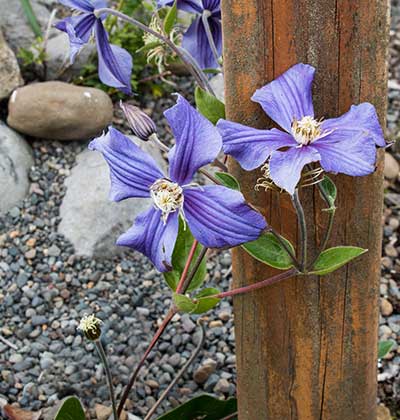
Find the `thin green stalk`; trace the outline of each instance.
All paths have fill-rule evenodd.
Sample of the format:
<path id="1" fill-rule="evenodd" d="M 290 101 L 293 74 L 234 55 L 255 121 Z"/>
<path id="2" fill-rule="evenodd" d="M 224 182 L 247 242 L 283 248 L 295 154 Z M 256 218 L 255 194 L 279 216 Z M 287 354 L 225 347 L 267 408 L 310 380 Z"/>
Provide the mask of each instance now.
<path id="1" fill-rule="evenodd" d="M 285 241 L 284 241 L 279 233 L 278 233 L 272 226 L 268 227 L 268 231 L 270 231 L 278 241 L 280 244 L 285 250 L 291 259 L 293 263 L 293 264 L 297 269 L 301 270 L 301 265 L 292 251 Z"/>
<path id="2" fill-rule="evenodd" d="M 318 259 L 320 255 L 327 247 L 332 231 L 334 222 L 335 214 L 336 211 L 333 209 L 334 210 L 329 210 L 329 216 L 327 228 L 325 232 L 325 235 L 318 252 L 309 267 L 309 269 L 312 269 L 315 263 Z"/>
<path id="3" fill-rule="evenodd" d="M 118 420 L 117 406 L 116 403 L 113 384 L 112 381 L 112 377 L 106 354 L 102 345 L 100 339 L 95 341 L 95 345 L 100 357 L 102 363 L 104 367 L 107 379 L 112 406 L 114 420 Z"/>
<path id="4" fill-rule="evenodd" d="M 299 223 L 300 227 L 301 257 L 301 266 L 303 272 L 307 266 L 307 245 L 308 247 L 307 230 L 306 221 L 304 211 L 299 198 L 298 191 L 297 188 L 292 198 L 292 202 L 297 214 L 297 216 Z"/>
<path id="5" fill-rule="evenodd" d="M 31 5 L 30 0 L 20 0 L 23 9 L 28 21 L 30 26 L 34 33 L 36 37 L 42 37 L 42 31 L 40 25 L 38 21 Z"/>

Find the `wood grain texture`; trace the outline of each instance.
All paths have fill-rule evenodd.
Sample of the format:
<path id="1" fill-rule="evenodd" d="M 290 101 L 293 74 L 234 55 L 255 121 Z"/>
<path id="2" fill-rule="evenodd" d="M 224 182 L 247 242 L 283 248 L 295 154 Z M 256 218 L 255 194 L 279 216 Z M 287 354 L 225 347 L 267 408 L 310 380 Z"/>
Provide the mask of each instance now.
<path id="1" fill-rule="evenodd" d="M 382 155 L 375 175 L 356 179 L 338 175 L 335 180 L 339 189 L 337 218 L 331 245 L 345 244 L 368 248 L 369 252 L 350 265 L 325 278 L 313 277 L 293 279 L 234 299 L 237 351 L 239 414 L 240 420 L 255 420 L 318 419 L 331 420 L 376 419 L 376 372 L 379 280 L 381 247 L 382 181 Z M 375 105 L 383 124 L 386 111 L 386 59 L 388 32 L 388 0 L 222 0 L 226 101 L 228 119 L 260 128 L 271 126 L 260 107 L 249 100 L 254 91 L 298 62 L 310 63 L 317 68 L 313 93 L 316 116 L 334 117 L 346 112 L 351 104 L 369 101 Z M 246 197 L 262 210 L 270 224 L 296 244 L 298 236 L 298 229 L 290 202 L 286 197 L 271 193 L 254 192 L 254 186 L 260 172 L 245 173 L 232 161 L 231 167 L 240 180 Z M 255 261 L 239 249 L 234 254 L 234 272 L 235 286 L 242 286 L 269 277 L 274 271 Z M 311 239 L 311 254 L 322 235 L 327 216 L 320 211 L 323 206 L 317 191 L 310 188 L 302 191 Z"/>

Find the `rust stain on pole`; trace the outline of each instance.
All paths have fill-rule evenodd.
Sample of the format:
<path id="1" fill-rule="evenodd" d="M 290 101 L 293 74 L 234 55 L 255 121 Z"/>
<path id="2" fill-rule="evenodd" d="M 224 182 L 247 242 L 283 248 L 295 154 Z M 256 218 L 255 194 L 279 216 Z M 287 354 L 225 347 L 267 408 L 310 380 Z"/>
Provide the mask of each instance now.
<path id="1" fill-rule="evenodd" d="M 372 176 L 356 179 L 342 176 L 335 177 L 339 192 L 337 217 L 331 245 L 345 244 L 368 248 L 369 252 L 357 261 L 329 276 L 292 279 L 235 299 L 239 411 L 240 420 L 326 419 L 331 420 L 376 419 L 376 368 L 378 313 L 378 293 L 381 247 L 382 181 L 382 155 L 376 173 Z M 225 75 L 227 116 L 231 120 L 262 128 L 272 125 L 258 105 L 249 100 L 254 91 L 298 62 L 310 63 L 317 68 L 314 90 L 314 106 L 318 116 L 334 117 L 347 111 L 351 104 L 368 101 L 374 104 L 383 124 L 386 110 L 386 58 L 388 31 L 388 0 L 222 0 L 223 18 Z M 298 230 L 289 200 L 274 193 L 255 193 L 254 188 L 259 172 L 246 173 L 231 161 L 231 166 L 241 181 L 245 195 L 263 211 L 269 222 L 285 236 L 296 243 Z M 237 287 L 264 279 L 274 272 L 237 249 L 234 253 L 234 275 Z M 310 239 L 312 248 L 318 243 L 326 220 L 321 210 L 323 205 L 316 191 L 309 189 L 302 193 L 310 225 L 317 226 L 319 232 Z"/>

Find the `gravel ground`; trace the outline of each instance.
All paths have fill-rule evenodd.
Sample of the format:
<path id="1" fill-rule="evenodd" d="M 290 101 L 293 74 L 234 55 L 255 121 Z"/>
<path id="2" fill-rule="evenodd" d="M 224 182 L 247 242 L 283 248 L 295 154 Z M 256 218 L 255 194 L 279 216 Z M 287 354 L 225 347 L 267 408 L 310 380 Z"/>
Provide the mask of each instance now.
<path id="1" fill-rule="evenodd" d="M 83 314 L 95 311 L 104 322 L 104 339 L 111 361 L 119 392 L 145 349 L 154 330 L 170 302 L 168 291 L 161 277 L 143 257 L 136 253 L 130 253 L 123 257 L 99 261 L 74 256 L 73 248 L 64 237 L 56 233 L 59 222 L 59 207 L 65 192 L 64 181 L 74 164 L 76 155 L 87 146 L 80 143 L 59 144 L 47 141 L 34 141 L 35 166 L 30 173 L 32 184 L 29 196 L 20 207 L 12 209 L 0 222 L 0 337 L 0 397 L 34 411 L 51 407 L 62 397 L 71 394 L 78 394 L 86 406 L 93 407 L 96 402 L 103 403 L 109 399 L 103 372 L 93 345 L 76 333 L 76 327 Z M 387 184 L 385 202 L 381 292 L 380 339 L 393 339 L 397 341 L 394 349 L 379 365 L 379 399 L 391 408 L 393 416 L 398 405 L 400 389 L 399 369 L 400 365 L 400 261 L 399 257 L 400 181 Z M 234 330 L 230 302 L 225 300 L 207 319 L 208 325 L 204 347 L 196 361 L 163 405 L 161 412 L 199 390 L 227 396 L 235 394 Z M 141 415 L 146 412 L 169 382 L 178 368 L 184 364 L 200 340 L 201 334 L 199 327 L 186 315 L 175 319 L 150 357 L 151 366 L 142 371 L 141 378 L 132 397 L 132 412 Z M 388 127 L 391 138 L 399 137 L 400 105 L 399 93 L 400 67 L 400 2 L 393 1 Z M 231 259 L 228 251 L 209 258 L 208 272 L 221 289 L 229 288 Z M 154 102 L 146 101 L 146 105 L 160 122 L 161 136 L 167 136 L 165 122 L 161 121 L 161 112 L 173 103 L 172 98 Z M 184 82 L 181 88 L 187 92 L 190 87 L 189 82 Z M 117 111 L 116 122 L 121 123 L 120 116 Z"/>

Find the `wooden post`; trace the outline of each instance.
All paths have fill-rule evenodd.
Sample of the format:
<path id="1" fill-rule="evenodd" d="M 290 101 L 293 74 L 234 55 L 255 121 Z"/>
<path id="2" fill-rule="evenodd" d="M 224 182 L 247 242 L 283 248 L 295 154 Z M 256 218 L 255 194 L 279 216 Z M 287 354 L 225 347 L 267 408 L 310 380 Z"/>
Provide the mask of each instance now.
<path id="1" fill-rule="evenodd" d="M 352 245 L 368 248 L 369 252 L 348 266 L 324 278 L 313 277 L 292 279 L 235 299 L 235 316 L 237 351 L 239 420 L 285 420 L 289 419 L 376 420 L 376 379 L 379 279 L 380 275 L 382 194 L 382 157 L 380 153 L 377 173 L 359 179 L 342 176 L 335 177 L 339 192 L 337 203 L 339 208 L 330 245 Z M 254 91 L 273 79 L 298 62 L 310 63 L 317 68 L 313 93 L 316 116 L 335 117 L 347 111 L 352 104 L 368 101 L 375 105 L 383 125 L 386 111 L 386 58 L 388 31 L 388 0 L 222 0 L 226 101 L 228 119 L 260 128 L 271 126 L 259 105 L 249 101 Z M 296 244 L 298 233 L 294 212 L 288 199 L 273 192 L 254 192 L 254 186 L 260 172 L 245 173 L 232 161 L 231 167 L 240 180 L 246 197 L 262 209 L 270 224 Z M 324 207 L 317 190 L 310 188 L 301 191 L 311 237 L 311 252 L 321 238 L 327 215 L 320 211 Z M 234 252 L 234 275 L 236 287 L 264 279 L 274 272 L 254 260 L 240 250 Z"/>

